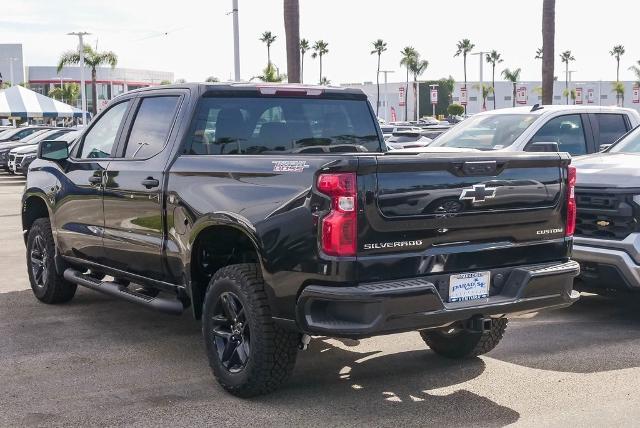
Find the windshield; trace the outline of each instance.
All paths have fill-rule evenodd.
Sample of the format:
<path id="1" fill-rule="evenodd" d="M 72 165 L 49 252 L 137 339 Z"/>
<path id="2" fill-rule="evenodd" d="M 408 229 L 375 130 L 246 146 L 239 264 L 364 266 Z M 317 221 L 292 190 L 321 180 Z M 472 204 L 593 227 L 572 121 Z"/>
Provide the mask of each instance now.
<path id="1" fill-rule="evenodd" d="M 612 147 L 609 151 L 611 153 L 625 153 L 640 154 L 640 129 L 639 127 L 619 142 Z"/>
<path id="2" fill-rule="evenodd" d="M 191 141 L 186 150 L 188 154 L 202 155 L 213 154 L 264 154 L 281 153 L 378 152 L 382 150 L 377 131 L 376 123 L 366 100 L 272 97 L 239 97 L 229 98 L 212 97 L 201 99 L 192 128 Z"/>
<path id="3" fill-rule="evenodd" d="M 480 115 L 471 117 L 460 123 L 447 132 L 438 137 L 430 146 L 434 147 L 470 148 L 481 150 L 497 150 L 505 148 L 511 145 L 535 120 L 539 116 L 530 114 L 493 114 L 489 115 Z"/>

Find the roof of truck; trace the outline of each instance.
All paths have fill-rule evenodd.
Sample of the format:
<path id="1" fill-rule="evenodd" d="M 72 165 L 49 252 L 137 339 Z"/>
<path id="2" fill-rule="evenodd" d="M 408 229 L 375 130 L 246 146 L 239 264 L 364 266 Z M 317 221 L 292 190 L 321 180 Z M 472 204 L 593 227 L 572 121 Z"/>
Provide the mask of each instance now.
<path id="1" fill-rule="evenodd" d="M 637 114 L 636 110 L 628 108 L 624 108 L 615 106 L 600 106 L 578 105 L 537 105 L 533 106 L 523 106 L 486 111 L 478 114 L 478 115 L 495 114 L 530 114 L 541 115 L 545 113 L 552 112 L 581 113 L 588 113 L 627 112 L 633 112 L 632 114 Z"/>
<path id="2" fill-rule="evenodd" d="M 203 93 L 210 90 L 215 91 L 261 91 L 268 92 L 271 90 L 287 92 L 304 91 L 311 95 L 315 94 L 318 92 L 323 93 L 334 94 L 365 95 L 361 89 L 345 87 L 315 85 L 280 83 L 250 82 L 232 82 L 210 83 L 195 83 L 174 84 L 168 85 L 154 86 L 137 89 L 130 92 L 143 92 L 168 89 L 188 89 Z"/>

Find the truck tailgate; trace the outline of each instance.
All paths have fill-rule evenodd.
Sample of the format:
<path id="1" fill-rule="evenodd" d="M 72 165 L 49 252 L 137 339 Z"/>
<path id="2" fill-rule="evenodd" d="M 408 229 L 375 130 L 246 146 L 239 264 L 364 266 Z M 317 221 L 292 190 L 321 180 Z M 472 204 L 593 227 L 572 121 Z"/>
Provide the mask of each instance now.
<path id="1" fill-rule="evenodd" d="M 358 257 L 413 252 L 423 252 L 435 248 L 463 246 L 467 249 L 473 248 L 472 244 L 499 243 L 517 244 L 563 238 L 566 212 L 566 166 L 569 162 L 569 155 L 554 153 L 490 153 L 431 153 L 404 155 L 388 154 L 359 160 L 358 183 L 362 201 L 358 227 Z"/>

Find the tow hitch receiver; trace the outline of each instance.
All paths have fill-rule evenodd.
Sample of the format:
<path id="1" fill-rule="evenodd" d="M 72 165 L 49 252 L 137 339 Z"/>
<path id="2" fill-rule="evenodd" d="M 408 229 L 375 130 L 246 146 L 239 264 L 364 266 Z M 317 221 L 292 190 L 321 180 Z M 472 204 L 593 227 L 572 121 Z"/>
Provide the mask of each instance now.
<path id="1" fill-rule="evenodd" d="M 485 318 L 480 316 L 476 316 L 468 320 L 466 324 L 466 328 L 471 331 L 476 332 L 482 333 L 490 331 L 492 327 L 492 318 Z"/>

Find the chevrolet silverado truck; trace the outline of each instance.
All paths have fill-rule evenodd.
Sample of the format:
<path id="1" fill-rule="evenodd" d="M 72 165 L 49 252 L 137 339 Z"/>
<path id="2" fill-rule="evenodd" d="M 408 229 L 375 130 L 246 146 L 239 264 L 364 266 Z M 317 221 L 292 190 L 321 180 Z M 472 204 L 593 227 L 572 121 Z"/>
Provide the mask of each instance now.
<path id="1" fill-rule="evenodd" d="M 640 291 L 640 127 L 624 137 L 604 152 L 575 159 L 577 170 L 576 201 L 578 209 L 574 253 L 574 257 L 583 267 L 575 287 L 601 294 L 624 291 Z"/>
<path id="2" fill-rule="evenodd" d="M 304 349 L 313 335 L 356 338 L 416 330 L 434 352 L 456 359 L 490 352 L 502 338 L 509 314 L 570 306 L 579 296 L 571 287 L 580 267 L 570 259 L 575 213 L 573 194 L 574 170 L 566 153 L 481 153 L 395 154 L 386 151 L 380 127 L 365 95 L 360 90 L 310 86 L 235 84 L 189 84 L 134 91 L 118 97 L 86 128 L 70 150 L 64 141 L 42 141 L 37 158 L 30 166 L 21 208 L 30 284 L 36 297 L 44 303 L 70 302 L 78 285 L 169 314 L 180 314 L 189 309 L 201 324 L 211 371 L 225 390 L 242 397 L 266 393 L 278 387 L 292 372 L 299 348 Z"/>

